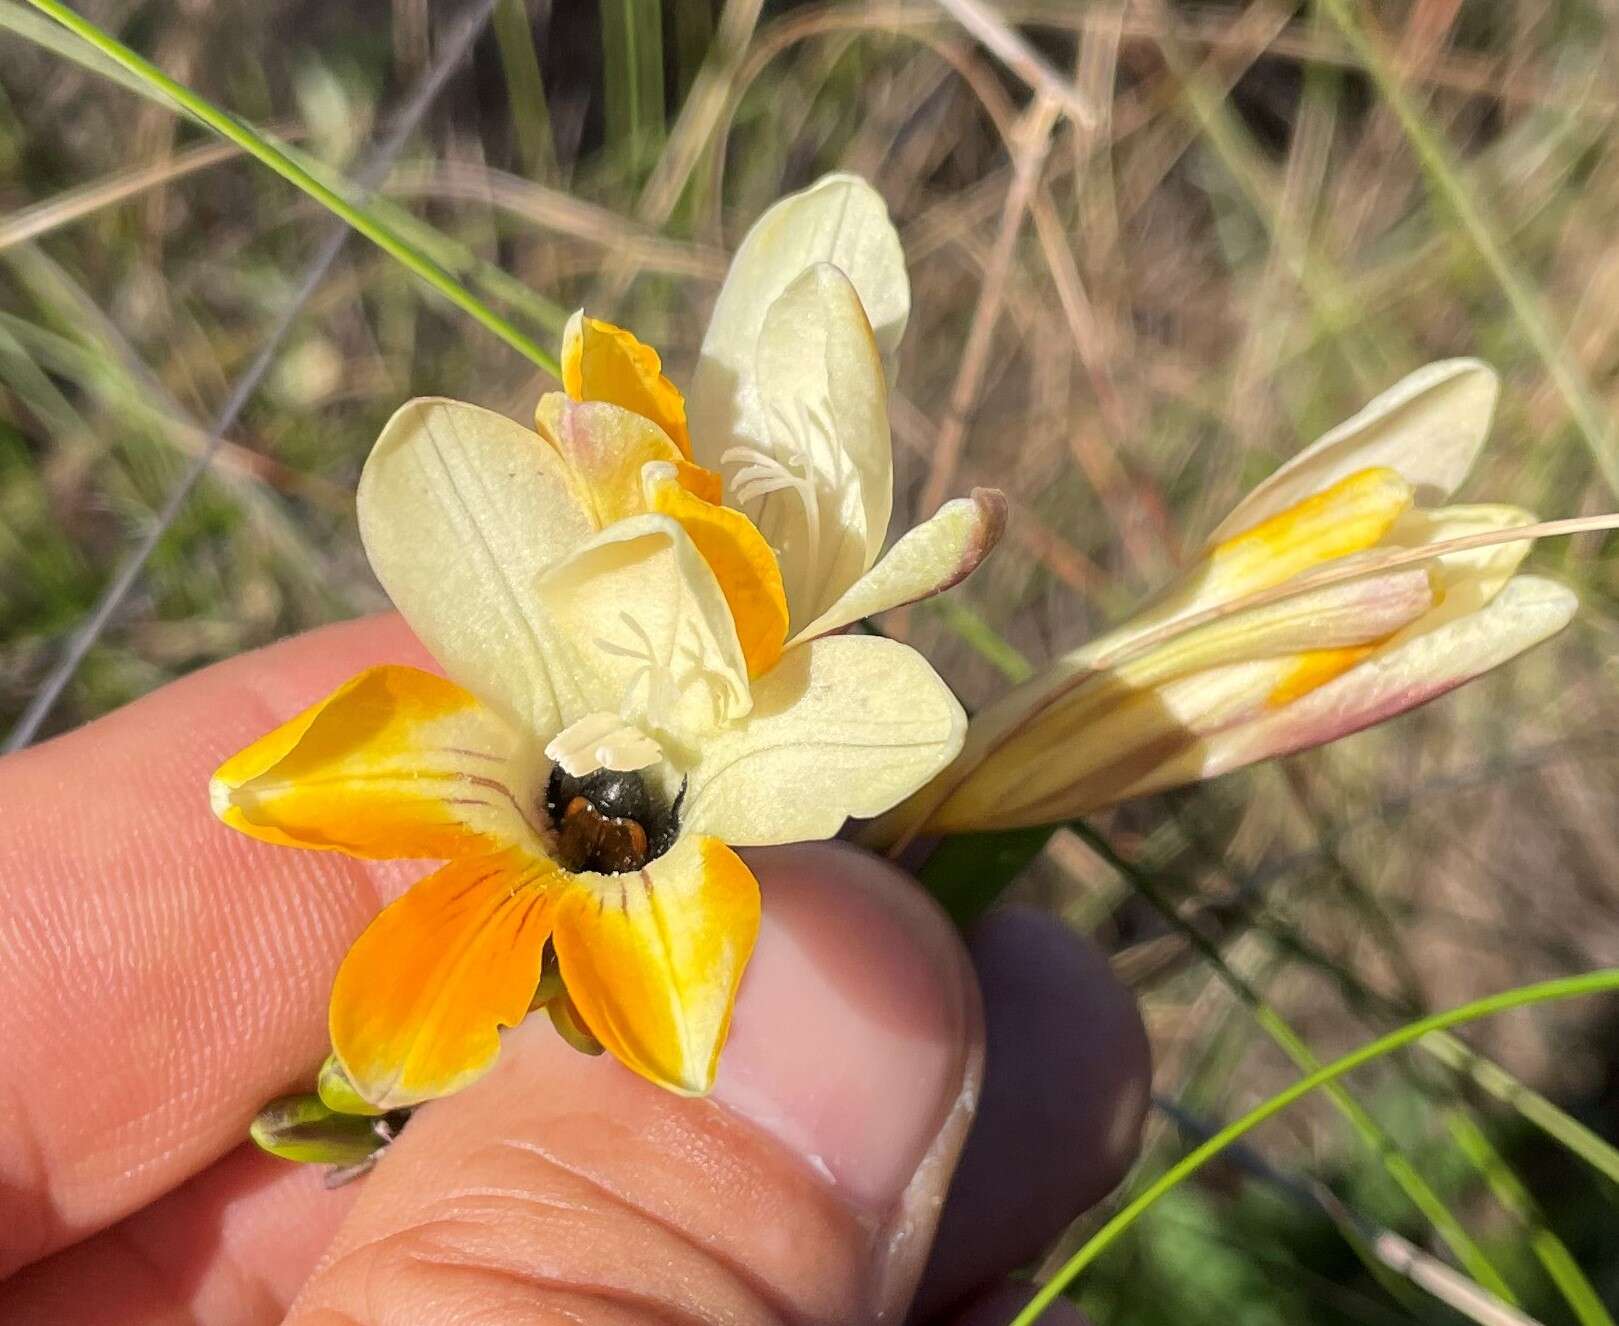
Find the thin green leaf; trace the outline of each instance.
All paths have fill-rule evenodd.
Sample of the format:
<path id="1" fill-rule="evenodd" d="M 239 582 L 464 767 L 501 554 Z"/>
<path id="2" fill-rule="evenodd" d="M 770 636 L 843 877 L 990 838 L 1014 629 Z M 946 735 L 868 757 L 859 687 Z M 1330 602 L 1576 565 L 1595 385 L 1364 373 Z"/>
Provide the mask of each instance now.
<path id="1" fill-rule="evenodd" d="M 1325 1093 L 1404 1193 L 1456 1255 L 1467 1272 L 1490 1293 L 1511 1305 L 1519 1300 L 1497 1268 L 1428 1181 L 1358 1101 L 1341 1087 L 1328 1085 Z M 1115 852 L 1104 837 L 1081 821 L 1071 826 L 1099 855 L 1128 878 L 1137 891 L 1203 956 L 1223 982 L 1248 1006 L 1257 1023 L 1301 1071 L 1310 1072 L 1320 1068 L 1320 1061 L 1288 1023 L 1228 966 L 1215 944 L 1182 919 L 1151 878 Z"/>
<path id="2" fill-rule="evenodd" d="M 132 76 L 153 89 L 198 122 L 239 147 L 332 212 L 489 331 L 554 376 L 561 377 L 556 360 L 535 341 L 459 284 L 450 273 L 377 216 L 374 209 L 354 204 L 316 176 L 282 148 L 237 117 L 217 107 L 173 79 L 143 57 L 57 0 L 29 0 L 30 4 L 52 18 Z"/>
<path id="3" fill-rule="evenodd" d="M 1074 1253 L 1015 1318 L 1010 1326 L 1032 1326 L 1042 1313 L 1146 1211 L 1232 1144 L 1309 1094 L 1382 1057 L 1421 1041 L 1426 1036 L 1506 1011 L 1554 1001 L 1619 991 L 1619 967 L 1518 987 L 1413 1021 L 1306 1075 L 1227 1126 L 1155 1180 L 1109 1220 Z"/>

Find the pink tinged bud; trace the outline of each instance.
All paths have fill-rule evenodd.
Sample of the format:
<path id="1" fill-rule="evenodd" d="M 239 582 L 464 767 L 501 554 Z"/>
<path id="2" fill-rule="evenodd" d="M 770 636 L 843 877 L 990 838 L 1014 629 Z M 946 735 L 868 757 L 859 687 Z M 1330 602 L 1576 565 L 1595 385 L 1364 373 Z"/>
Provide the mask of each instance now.
<path id="1" fill-rule="evenodd" d="M 1059 664 L 977 717 L 957 765 L 935 785 L 943 795 L 926 828 L 942 832 L 1032 824 L 1082 814 L 1118 799 L 1116 790 L 1150 779 L 1157 769 L 1176 761 L 1206 736 L 1256 720 L 1275 706 L 1357 662 L 1367 649 L 1418 620 L 1435 604 L 1428 573 L 1418 567 L 1330 586 L 1196 627 L 1101 669 Z"/>
<path id="2" fill-rule="evenodd" d="M 1524 576 L 1512 579 L 1482 609 L 1455 617 L 1441 609 L 1417 628 L 1376 651 L 1362 663 L 1281 710 L 1263 716 L 1242 727 L 1215 736 L 1181 758 L 1162 786 L 1192 778 L 1209 777 L 1261 760 L 1314 747 L 1371 726 L 1422 705 L 1507 662 L 1566 627 L 1579 605 L 1572 590 L 1542 577 Z"/>

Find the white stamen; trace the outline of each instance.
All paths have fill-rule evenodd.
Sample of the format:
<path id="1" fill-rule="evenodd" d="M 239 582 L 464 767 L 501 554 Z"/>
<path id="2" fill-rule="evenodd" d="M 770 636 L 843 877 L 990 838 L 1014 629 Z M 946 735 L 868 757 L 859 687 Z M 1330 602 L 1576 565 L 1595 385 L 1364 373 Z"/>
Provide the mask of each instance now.
<path id="1" fill-rule="evenodd" d="M 646 687 L 644 714 L 653 726 L 667 727 L 672 720 L 680 699 L 681 681 L 675 674 L 671 658 L 660 657 L 660 652 L 643 626 L 627 612 L 620 612 L 620 619 L 637 641 L 636 645 L 626 645 L 598 637 L 594 642 L 604 653 L 633 660 L 640 664 L 626 685 L 620 707 L 627 707 L 634 692 L 644 680 Z"/>
<path id="2" fill-rule="evenodd" d="M 617 772 L 631 772 L 648 767 L 663 758 L 660 746 L 637 728 L 610 712 L 594 712 L 576 720 L 549 742 L 544 749 L 545 755 L 571 776 L 582 777 L 603 768 Z"/>

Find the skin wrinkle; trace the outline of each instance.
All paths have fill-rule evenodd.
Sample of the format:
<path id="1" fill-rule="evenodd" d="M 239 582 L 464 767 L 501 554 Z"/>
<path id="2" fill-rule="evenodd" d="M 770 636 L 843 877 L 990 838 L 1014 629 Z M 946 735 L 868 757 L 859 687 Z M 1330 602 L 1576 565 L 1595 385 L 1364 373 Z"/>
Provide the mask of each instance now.
<path id="1" fill-rule="evenodd" d="M 45 1255 L 64 1231 L 60 1213 L 51 1193 L 49 1171 L 38 1129 L 28 1112 L 28 1098 L 19 1085 L 8 1078 L 0 1078 L 0 1086 L 15 1106 L 9 1117 L 17 1120 L 17 1128 L 4 1130 L 20 1141 L 26 1168 L 18 1182 L 12 1176 L 0 1185 L 0 1194 L 7 1194 L 7 1206 L 13 1208 L 9 1223 L 15 1231 L 18 1224 L 14 1203 L 19 1193 L 25 1201 L 31 1198 L 36 1202 L 41 1217 L 37 1224 L 37 1236 L 31 1244 L 25 1239 L 18 1239 L 9 1251 L 9 1257 L 0 1257 L 0 1276 L 9 1272 L 8 1259 L 15 1258 L 15 1265 L 26 1265 Z M 31 1224 L 23 1219 L 20 1227 L 26 1232 Z"/>
<path id="2" fill-rule="evenodd" d="M 534 1158 L 580 1182 L 621 1209 L 664 1230 L 722 1268 L 785 1319 L 790 1319 L 795 1315 L 790 1304 L 782 1294 L 738 1259 L 713 1244 L 701 1242 L 698 1238 L 646 1204 L 635 1201 L 577 1165 L 572 1165 L 546 1149 L 538 1140 L 506 1139 L 498 1145 Z"/>
<path id="3" fill-rule="evenodd" d="M 464 1192 L 435 1196 L 429 1209 L 448 1208 L 445 1214 L 428 1216 L 340 1254 L 322 1269 L 320 1289 L 343 1289 L 345 1281 L 358 1276 L 361 1302 L 367 1307 L 366 1321 L 376 1326 L 399 1318 L 384 1308 L 399 1299 L 400 1271 L 415 1264 L 440 1274 L 453 1270 L 467 1276 L 503 1278 L 525 1289 L 547 1288 L 591 1294 L 651 1306 L 686 1326 L 774 1326 L 779 1319 L 748 1291 L 726 1303 L 711 1284 L 703 1284 L 698 1298 L 690 1268 L 671 1264 L 666 1252 L 646 1246 L 644 1235 L 636 1230 L 629 1240 L 645 1263 L 665 1273 L 638 1291 L 630 1284 L 570 1279 L 570 1275 L 588 1274 L 578 1247 L 568 1241 L 588 1231 L 577 1210 L 558 1241 L 544 1236 L 555 1221 L 523 1221 L 525 1207 L 550 1215 L 557 1209 L 532 1193 L 517 1194 L 516 1204 L 503 1203 L 490 1213 L 457 1209 Z M 542 1269 L 533 1250 L 552 1248 L 566 1270 Z M 682 1291 L 702 1308 L 682 1309 L 669 1299 L 671 1294 Z M 701 1251 L 694 1250 L 699 1266 L 714 1265 Z M 618 1222 L 598 1220 L 589 1223 L 598 1229 Z M 600 1244 L 617 1246 L 624 1240 L 604 1239 Z M 646 1278 L 631 1268 L 631 1280 Z M 600 1261 L 611 1261 L 611 1253 L 602 1253 Z M 632 1213 L 630 1230 L 640 1217 Z M 498 1246 L 487 1245 L 491 1234 Z"/>
<path id="4" fill-rule="evenodd" d="M 425 1251 L 411 1255 L 411 1260 L 441 1273 L 445 1271 L 492 1276 L 508 1280 L 523 1288 L 554 1289 L 629 1305 L 649 1315 L 648 1320 L 672 1322 L 675 1326 L 716 1326 L 713 1317 L 685 1310 L 646 1294 L 609 1284 L 584 1284 L 489 1261 L 471 1265 L 459 1259 L 459 1249 L 452 1244 L 447 1255 L 436 1257 Z M 525 1205 L 553 1206 L 540 1198 L 526 1194 L 521 1197 Z M 676 1241 L 689 1247 L 699 1256 L 703 1256 L 702 1250 L 695 1248 L 683 1233 L 675 1232 Z M 778 1320 L 773 1314 L 753 1319 L 761 1326 L 770 1326 Z M 456 1222 L 447 1220 L 438 1223 L 438 1228 L 451 1229 Z M 429 1227 L 422 1227 L 413 1232 L 421 1233 Z"/>
<path id="5" fill-rule="evenodd" d="M 584 1326 L 614 1326 L 600 1319 L 601 1308 L 626 1307 L 631 1315 L 620 1319 L 626 1326 L 631 1322 L 636 1326 L 715 1326 L 711 1321 L 685 1313 L 668 1311 L 661 1305 L 605 1287 L 574 1286 L 502 1267 L 472 1267 L 422 1256 L 411 1259 L 413 1263 L 444 1277 L 489 1278 L 508 1283 L 522 1291 L 525 1299 L 532 1298 L 535 1309 L 545 1310 L 548 1300 L 582 1301 L 591 1305 L 591 1316 L 585 1317 L 570 1310 L 564 1320 Z M 514 1326 L 509 1309 L 503 1306 L 488 1318 L 499 1326 Z M 537 1326 L 564 1319 L 548 1312 L 545 1316 L 528 1316 L 527 1321 Z"/>
<path id="6" fill-rule="evenodd" d="M 961 1029 L 957 1042 L 965 1048 L 960 1090 L 953 1100 L 945 1101 L 937 1127 L 909 1183 L 905 1187 L 882 1236 L 888 1255 L 874 1259 L 872 1300 L 877 1304 L 877 1321 L 902 1321 L 925 1268 L 943 1197 L 975 1116 L 985 1068 L 984 1013 L 977 979 L 967 949 L 958 943 L 952 947 L 960 978 L 946 986 L 958 992 L 957 1022 Z M 936 902 L 918 892 L 917 899 L 925 906 L 940 910 Z"/>
<path id="7" fill-rule="evenodd" d="M 185 877 L 203 879 L 242 877 L 244 856 L 259 856 L 232 835 L 216 836 L 212 822 L 197 831 L 203 850 L 185 857 L 175 886 L 162 884 L 173 875 L 172 826 L 125 814 L 137 785 L 144 801 L 190 815 L 192 801 L 180 785 L 187 759 L 160 766 L 156 784 L 134 785 L 102 812 L 124 836 L 110 843 L 90 834 L 67 813 L 83 814 L 83 798 L 50 799 L 45 814 L 28 820 L 7 878 L 17 882 L 5 910 L 16 935 L 20 916 L 36 916 L 21 952 L 9 955 L 13 1015 L 32 1012 L 36 1025 L 59 1023 L 67 1014 L 62 998 L 82 996 L 87 969 L 127 1017 L 139 1017 L 134 1036 L 156 1037 L 169 1083 L 184 1084 L 93 1131 L 94 1146 L 80 1150 L 87 1128 L 83 1109 L 62 1120 L 48 1095 L 41 1114 L 21 1110 L 21 1132 L 0 1134 L 0 1153 L 10 1168 L 14 1151 L 35 1155 L 42 1174 L 21 1189 L 24 1202 L 47 1215 L 33 1220 L 27 1210 L 0 1234 L 0 1274 L 105 1228 L 173 1182 L 181 1182 L 234 1143 L 251 1106 L 227 1105 L 217 1085 L 230 1070 L 218 1047 L 233 1028 L 252 1040 L 304 1021 L 292 991 L 323 988 L 342 954 L 342 944 L 378 909 L 377 874 L 362 863 L 314 852 L 303 856 L 265 851 L 265 898 L 289 886 L 296 892 L 255 924 L 243 924 L 226 896 L 208 897 L 200 910 L 187 900 L 207 893 L 184 885 Z M 144 768 L 122 715 L 8 760 L 5 771 L 38 802 L 34 773 L 65 766 L 69 752 L 105 723 L 112 734 L 112 766 L 102 771 L 116 784 L 123 773 Z M 283 716 L 289 706 L 265 693 L 278 679 L 241 668 L 209 700 L 226 699 L 243 732 Z M 115 859 L 120 874 L 144 881 L 139 898 L 109 890 L 93 895 L 93 908 L 81 916 L 65 909 L 84 896 L 82 880 L 102 875 Z M 220 736 L 181 724 L 173 738 L 183 754 L 202 746 L 195 763 L 205 769 L 219 757 Z M 160 979 L 180 935 L 208 936 L 194 946 L 185 979 L 174 985 Z M 117 1108 L 93 1056 L 80 1075 L 103 1086 L 89 1096 L 92 1114 Z M 220 1005 L 216 993 L 221 972 L 229 972 L 243 999 L 236 1005 Z M 308 936 L 349 932 L 317 960 Z M 116 1050 L 115 1070 L 137 1057 L 127 1042 Z M 206 818 L 206 797 L 197 793 L 195 819 Z M 118 1195 L 109 1201 L 103 1191 L 115 1175 Z M 292 1073 L 262 1094 L 291 1086 Z M 56 1160 L 52 1153 L 65 1144 L 73 1154 Z M 198 1117 L 196 1101 L 217 1102 Z M 34 1056 L 37 1030 L 27 1037 Z M 56 1095 L 73 1085 L 58 1080 Z M 200 1064 L 196 1046 L 209 1047 Z M 285 992 L 268 1000 L 259 991 Z"/>
<path id="8" fill-rule="evenodd" d="M 183 1313 L 186 1321 L 200 1325 L 199 1319 L 189 1305 L 182 1305 L 177 1295 L 165 1294 L 164 1290 L 171 1285 L 173 1278 L 172 1268 L 165 1266 L 144 1246 L 135 1240 L 127 1227 L 118 1224 L 105 1232 L 116 1248 L 124 1252 L 129 1260 L 148 1275 L 153 1297 L 159 1300 L 172 1296 L 177 1311 Z"/>
<path id="9" fill-rule="evenodd" d="M 416 1209 L 436 1187 L 483 1180 L 495 1186 L 555 1190 L 560 1180 L 613 1193 L 615 1220 L 644 1234 L 649 1223 L 682 1231 L 685 1246 L 697 1245 L 708 1272 L 734 1278 L 733 1265 L 744 1261 L 797 1310 L 769 1320 L 847 1324 L 867 1318 L 860 1291 L 872 1248 L 870 1229 L 802 1160 L 763 1130 L 712 1104 L 669 1097 L 604 1060 L 579 1061 L 544 1026 L 515 1031 L 505 1063 L 496 1076 L 468 1090 L 457 1105 L 427 1109 L 367 1182 L 354 1222 L 356 1236 L 374 1235 L 379 1224 L 393 1227 L 416 1218 Z M 482 1139 L 492 1135 L 539 1140 L 532 1177 L 519 1167 L 525 1148 L 490 1148 Z M 524 1235 L 521 1221 L 509 1236 L 516 1245 L 549 1250 L 556 1241 L 550 1233 Z M 351 1300 L 322 1274 L 307 1303 Z M 607 1241 L 631 1249 L 641 1246 L 638 1236 L 623 1232 Z M 594 1256 L 601 1239 L 588 1240 L 573 1256 Z M 467 1173 L 466 1151 L 470 1143 L 477 1173 Z"/>

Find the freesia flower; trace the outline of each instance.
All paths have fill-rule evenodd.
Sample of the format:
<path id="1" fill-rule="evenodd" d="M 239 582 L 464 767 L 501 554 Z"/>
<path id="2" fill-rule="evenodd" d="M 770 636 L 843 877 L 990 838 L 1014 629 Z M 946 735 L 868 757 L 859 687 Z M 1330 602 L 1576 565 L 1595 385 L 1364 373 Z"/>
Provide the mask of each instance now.
<path id="1" fill-rule="evenodd" d="M 776 205 L 747 236 L 719 297 L 689 411 L 652 350 L 621 329 L 578 313 L 563 336 L 563 391 L 540 400 L 534 432 L 498 414 L 450 400 L 413 400 L 389 421 L 366 464 L 357 495 L 360 531 L 375 573 L 446 676 L 395 665 L 370 669 L 224 764 L 213 781 L 214 809 L 228 825 L 267 841 L 370 858 L 423 858 L 447 862 L 382 911 L 347 954 L 331 991 L 329 1084 L 350 1109 L 392 1110 L 455 1091 L 488 1070 L 498 1054 L 499 1033 L 548 997 L 582 1041 L 592 1037 L 635 1071 L 681 1093 L 708 1091 L 759 919 L 758 885 L 733 848 L 830 837 L 849 816 L 875 816 L 924 784 L 959 751 L 966 721 L 951 692 L 913 649 L 875 636 L 834 634 L 860 617 L 941 589 L 969 572 L 997 538 L 1005 509 L 997 493 L 952 502 L 878 560 L 892 497 L 883 354 L 899 341 L 909 294 L 899 243 L 879 197 L 860 180 L 838 175 Z"/>
<path id="2" fill-rule="evenodd" d="M 891 842 L 914 835 L 1034 825 L 1073 818 L 1128 798 L 1203 779 L 1264 759 L 1317 746 L 1407 711 L 1509 660 L 1567 625 L 1577 607 L 1573 593 L 1553 581 L 1514 574 L 1530 544 L 1521 540 L 1439 555 L 1421 564 L 1383 565 L 1405 551 L 1533 523 L 1530 513 L 1504 505 L 1439 506 L 1467 474 L 1484 440 L 1498 391 L 1495 374 L 1475 360 L 1451 360 L 1419 369 L 1276 471 L 1221 523 L 1193 564 L 1163 595 L 1119 629 L 1067 655 L 974 717 L 962 754 L 937 781 L 871 828 L 870 841 Z M 1367 573 L 1244 608 L 1237 601 L 1333 568 Z"/>

